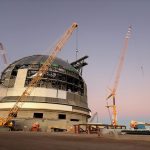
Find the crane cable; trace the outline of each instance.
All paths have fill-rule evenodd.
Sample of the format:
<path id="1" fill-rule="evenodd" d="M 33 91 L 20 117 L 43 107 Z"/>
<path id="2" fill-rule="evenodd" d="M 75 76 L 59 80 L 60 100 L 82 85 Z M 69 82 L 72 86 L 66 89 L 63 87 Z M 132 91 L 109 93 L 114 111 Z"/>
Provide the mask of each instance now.
<path id="1" fill-rule="evenodd" d="M 77 26 L 76 33 L 76 40 L 75 38 L 76 42 L 75 48 L 76 50 L 76 61 L 78 58 L 78 51 L 79 53 L 78 44 L 78 28 Z"/>
<path id="2" fill-rule="evenodd" d="M 108 102 L 107 100 L 107 105 L 108 111 L 110 122 L 112 122 L 112 118 L 109 107 Z"/>

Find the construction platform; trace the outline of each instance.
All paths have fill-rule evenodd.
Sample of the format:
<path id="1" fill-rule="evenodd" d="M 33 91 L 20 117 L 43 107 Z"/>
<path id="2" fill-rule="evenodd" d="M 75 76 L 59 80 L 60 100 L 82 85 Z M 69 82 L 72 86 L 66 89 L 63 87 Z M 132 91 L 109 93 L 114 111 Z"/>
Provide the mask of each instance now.
<path id="1" fill-rule="evenodd" d="M 101 129 L 105 129 L 103 128 L 108 129 L 122 129 L 120 130 L 126 129 L 126 126 L 124 125 L 118 125 L 114 127 L 113 125 L 105 124 L 76 124 L 78 125 L 74 125 L 74 132 L 78 134 L 86 133 L 87 134 L 97 134 L 100 130 Z"/>

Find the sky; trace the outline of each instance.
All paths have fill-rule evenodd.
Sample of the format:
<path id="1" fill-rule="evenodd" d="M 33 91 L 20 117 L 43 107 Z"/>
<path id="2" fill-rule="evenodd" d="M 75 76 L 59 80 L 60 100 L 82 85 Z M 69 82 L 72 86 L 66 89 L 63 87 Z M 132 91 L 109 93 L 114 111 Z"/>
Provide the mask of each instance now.
<path id="1" fill-rule="evenodd" d="M 86 55 L 90 56 L 87 60 L 88 64 L 83 70 L 83 76 L 88 88 L 88 104 L 92 114 L 98 111 L 99 122 L 106 123 L 110 123 L 108 112 L 106 108 L 106 98 L 113 86 L 116 69 L 119 59 L 119 55 L 124 43 L 124 38 L 129 26 L 132 25 L 132 34 L 130 39 L 126 56 L 118 87 L 116 93 L 116 103 L 118 115 L 118 123 L 129 125 L 131 120 L 135 120 L 143 122 L 150 122 L 149 116 L 150 112 L 149 106 L 150 102 L 150 79 L 149 81 L 150 73 L 150 37 L 150 18 L 150 1 L 148 0 L 0 0 L 0 40 L 7 50 L 7 53 L 9 64 L 18 59 L 35 54 L 50 54 L 54 45 L 66 30 L 74 21 L 79 25 L 78 30 L 73 33 L 73 34 L 58 56 L 63 59 L 71 62 L 76 60 L 76 48 L 78 48 L 78 58 Z M 1 58 L 0 59 L 0 71 L 2 71 L 5 67 Z M 109 104 L 113 103 L 110 99 Z"/>

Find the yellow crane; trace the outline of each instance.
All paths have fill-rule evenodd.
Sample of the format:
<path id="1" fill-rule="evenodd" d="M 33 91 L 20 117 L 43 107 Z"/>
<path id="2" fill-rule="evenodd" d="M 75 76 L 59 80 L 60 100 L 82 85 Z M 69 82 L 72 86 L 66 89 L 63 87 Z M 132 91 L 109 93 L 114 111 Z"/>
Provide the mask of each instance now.
<path id="1" fill-rule="evenodd" d="M 123 48 L 122 48 L 120 56 L 119 61 L 116 72 L 115 77 L 113 88 L 111 89 L 111 93 L 109 95 L 106 100 L 110 99 L 111 97 L 113 101 L 113 103 L 114 104 L 105 106 L 109 109 L 111 106 L 112 110 L 112 117 L 111 121 L 113 122 L 111 122 L 113 126 L 117 126 L 118 125 L 117 118 L 117 112 L 115 98 L 117 88 L 119 83 L 121 72 L 122 71 L 125 58 L 125 55 L 128 47 L 128 43 L 131 33 L 131 29 L 132 29 L 130 25 L 128 28 L 128 30 L 125 36 Z"/>
<path id="2" fill-rule="evenodd" d="M 32 79 L 28 86 L 22 94 L 16 101 L 16 102 L 12 108 L 10 110 L 7 117 L 5 118 L 0 118 L 0 126 L 11 126 L 12 124 L 11 120 L 16 116 L 20 108 L 22 108 L 22 104 L 23 105 L 25 101 L 26 102 L 28 95 L 29 97 L 31 93 L 36 86 L 39 81 L 48 70 L 52 63 L 55 59 L 58 52 L 63 48 L 65 44 L 68 40 L 72 34 L 74 30 L 78 27 L 77 23 L 73 23 L 64 34 L 57 43 L 54 48 L 52 53 L 40 68 L 38 72 L 36 74 Z"/>

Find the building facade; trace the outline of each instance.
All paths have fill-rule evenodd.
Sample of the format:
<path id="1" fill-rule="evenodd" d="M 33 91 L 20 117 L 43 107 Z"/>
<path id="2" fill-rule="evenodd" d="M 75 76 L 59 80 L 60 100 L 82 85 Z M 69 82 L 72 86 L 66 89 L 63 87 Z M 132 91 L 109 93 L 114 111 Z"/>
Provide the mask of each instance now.
<path id="1" fill-rule="evenodd" d="M 25 129 L 30 129 L 33 123 L 37 121 L 40 125 L 42 131 L 53 129 L 62 129 L 69 130 L 75 124 L 83 123 L 87 123 L 87 121 L 90 116 L 90 109 L 88 108 L 87 95 L 87 88 L 86 84 L 78 70 L 74 66 L 63 60 L 57 57 L 52 64 L 48 71 L 37 84 L 36 88 L 34 88 L 30 96 L 26 97 L 25 102 L 19 110 L 15 119 L 18 125 L 18 128 L 22 129 L 27 128 Z M 2 72 L 1 76 L 0 91 L 1 91 L 0 98 L 0 117 L 7 117 L 9 111 L 28 86 L 33 77 L 34 77 L 41 66 L 49 56 L 45 55 L 34 55 L 32 56 L 28 56 L 16 61 L 11 64 Z"/>

